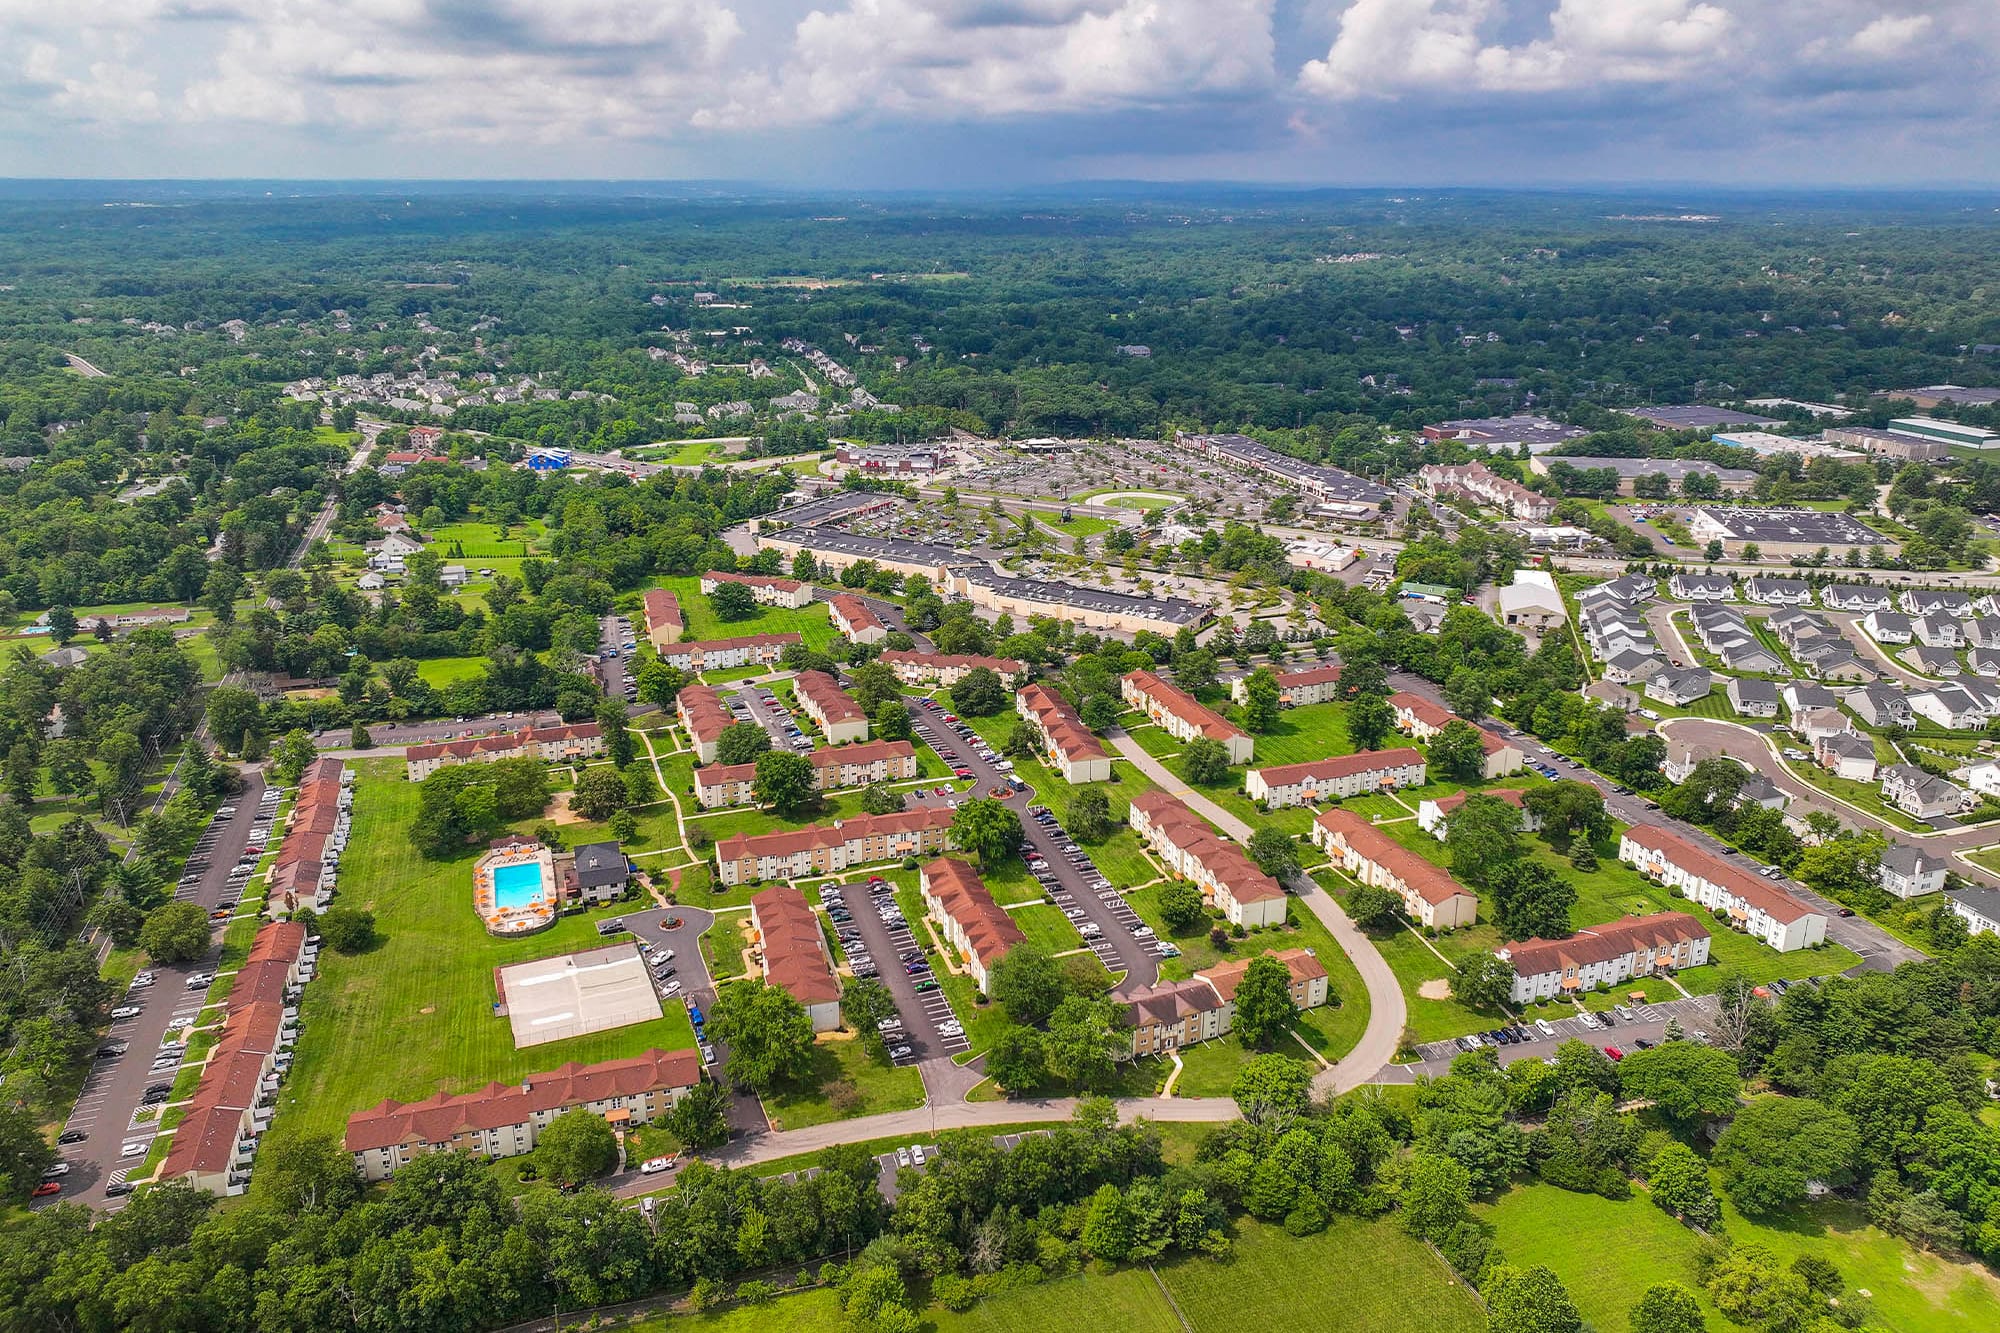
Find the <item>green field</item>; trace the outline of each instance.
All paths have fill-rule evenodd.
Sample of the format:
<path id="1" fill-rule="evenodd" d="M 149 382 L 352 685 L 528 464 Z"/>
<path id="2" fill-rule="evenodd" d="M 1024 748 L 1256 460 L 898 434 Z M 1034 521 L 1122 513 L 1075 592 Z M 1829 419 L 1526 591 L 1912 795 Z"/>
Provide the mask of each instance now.
<path id="1" fill-rule="evenodd" d="M 1628 1311 L 1649 1284 L 1674 1280 L 1693 1287 L 1692 1263 L 1700 1238 L 1652 1205 L 1642 1193 L 1622 1203 L 1534 1184 L 1516 1188 L 1476 1211 L 1496 1228 L 1496 1242 L 1515 1266 L 1546 1265 L 1561 1277 L 1586 1320 L 1602 1333 L 1626 1333 Z M 1774 1225 L 1753 1225 L 1727 1207 L 1725 1229 L 1736 1242 L 1767 1245 L 1784 1263 L 1805 1252 L 1827 1258 L 1841 1270 L 1849 1289 L 1870 1291 L 1875 1312 L 1868 1325 L 1913 1333 L 1990 1329 L 2000 1323 L 2000 1281 L 1985 1269 L 1920 1252 L 1867 1224 L 1857 1208 L 1818 1205 L 1796 1220 Z M 1727 1326 L 1710 1306 L 1711 1327 Z"/>
<path id="2" fill-rule="evenodd" d="M 1339 1217 L 1320 1235 L 1294 1239 L 1276 1227 L 1243 1220 L 1228 1258 L 1187 1257 L 1148 1268 L 1122 1268 L 1106 1274 L 1091 1273 L 1007 1291 L 957 1315 L 932 1306 L 920 1312 L 925 1325 L 937 1333 L 1065 1333 L 1082 1327 L 1097 1333 L 1229 1333 L 1268 1320 L 1329 1333 L 1473 1333 L 1486 1327 L 1478 1301 L 1439 1260 L 1389 1222 Z M 654 1319 L 632 1326 L 644 1333 L 744 1333 L 779 1328 L 795 1333 L 839 1333 L 847 1327 L 832 1291 L 817 1290 L 786 1297 L 769 1306 Z"/>
<path id="3" fill-rule="evenodd" d="M 1139 510 L 1143 511 L 1164 508 L 1183 502 L 1187 497 L 1174 492 L 1145 490 L 1147 491 L 1102 491 L 1074 498 L 1076 502 L 1104 505 L 1108 507 Z"/>
<path id="4" fill-rule="evenodd" d="M 715 615 L 709 597 L 700 592 L 700 576 L 666 576 L 655 579 L 652 584 L 675 593 L 687 628 L 687 638 L 702 641 L 789 632 L 799 633 L 807 645 L 819 649 L 837 637 L 826 606 L 818 601 L 799 609 L 759 606 L 750 618 L 725 622 Z M 737 673 L 708 673 L 707 680 L 723 679 Z M 746 674 L 760 674 L 770 668 L 758 668 Z"/>
<path id="5" fill-rule="evenodd" d="M 1058 521 L 1050 515 L 1038 512 L 1036 518 L 1045 527 L 1059 533 L 1068 538 L 1096 536 L 1116 526 L 1111 520 L 1086 516 L 1076 516 L 1066 521 Z"/>
<path id="6" fill-rule="evenodd" d="M 765 1109 L 777 1129 L 798 1129 L 835 1120 L 912 1109 L 924 1104 L 921 1075 L 915 1065 L 898 1068 L 890 1064 L 886 1055 L 871 1056 L 857 1039 L 822 1040 L 814 1048 L 813 1088 L 805 1091 L 772 1093 L 763 1098 Z"/>
<path id="7" fill-rule="evenodd" d="M 320 978 L 305 993 L 297 1061 L 282 1093 L 275 1134 L 341 1133 L 348 1115 L 388 1097 L 414 1101 L 439 1090 L 458 1093 L 494 1080 L 513 1082 L 572 1060 L 591 1062 L 636 1054 L 650 1048 L 689 1048 L 695 1043 L 683 1009 L 672 1005 L 660 1020 L 516 1051 L 508 1022 L 493 1014 L 495 966 L 576 951 L 600 943 L 589 916 L 566 917 L 550 930 L 525 939 L 502 941 L 489 937 L 471 907 L 472 849 L 447 861 L 427 861 L 412 848 L 408 832 L 417 808 L 419 787 L 402 780 L 400 760 L 361 763 L 355 806 L 355 836 L 343 861 L 339 903 L 373 911 L 382 941 L 373 951 L 352 957 L 328 950 L 322 957 Z"/>
<path id="8" fill-rule="evenodd" d="M 446 657 L 418 660 L 418 677 L 435 688 L 442 689 L 462 680 L 483 678 L 488 663 L 485 658 L 465 657 Z"/>

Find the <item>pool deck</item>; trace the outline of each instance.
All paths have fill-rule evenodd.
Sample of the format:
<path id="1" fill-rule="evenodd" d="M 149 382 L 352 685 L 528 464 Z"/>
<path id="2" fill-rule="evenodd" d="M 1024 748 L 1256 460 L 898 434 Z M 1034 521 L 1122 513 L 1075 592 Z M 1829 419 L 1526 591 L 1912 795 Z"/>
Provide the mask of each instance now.
<path id="1" fill-rule="evenodd" d="M 474 905 L 489 933 L 500 937 L 516 937 L 545 929 L 554 924 L 556 917 L 554 897 L 555 874 L 552 850 L 530 841 L 522 841 L 489 851 L 474 864 Z M 497 903 L 495 893 L 496 874 L 500 869 L 529 864 L 537 865 L 541 877 L 539 890 L 529 903 L 518 906 L 504 906 Z"/>

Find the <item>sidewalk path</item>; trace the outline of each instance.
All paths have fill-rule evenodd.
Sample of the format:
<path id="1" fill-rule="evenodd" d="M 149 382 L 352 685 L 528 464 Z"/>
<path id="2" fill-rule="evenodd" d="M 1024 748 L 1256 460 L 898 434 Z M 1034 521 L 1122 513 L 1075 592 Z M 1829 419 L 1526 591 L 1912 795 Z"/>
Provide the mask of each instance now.
<path id="1" fill-rule="evenodd" d="M 1302 873 L 1287 885 L 1325 926 L 1358 969 L 1371 1002 L 1369 1022 L 1355 1048 L 1314 1078 L 1314 1093 L 1318 1096 L 1337 1095 L 1377 1080 L 1378 1073 L 1393 1061 L 1407 1021 L 1406 1003 L 1398 980 L 1379 952 L 1332 897 Z M 1121 730 L 1109 737 L 1120 754 L 1164 790 L 1177 797 L 1236 840 L 1247 843 L 1253 831 L 1245 821 L 1193 789 Z"/>

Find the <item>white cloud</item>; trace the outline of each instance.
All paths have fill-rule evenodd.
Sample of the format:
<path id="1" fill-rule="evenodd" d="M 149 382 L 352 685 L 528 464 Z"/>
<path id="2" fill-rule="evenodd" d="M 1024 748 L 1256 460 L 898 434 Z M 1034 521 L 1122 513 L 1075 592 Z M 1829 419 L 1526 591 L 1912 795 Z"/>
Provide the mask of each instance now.
<path id="1" fill-rule="evenodd" d="M 1849 38 L 1848 48 L 1857 54 L 1877 59 L 1898 55 L 1930 30 L 1934 20 L 1928 13 L 1903 16 L 1884 16 L 1876 19 Z"/>
<path id="2" fill-rule="evenodd" d="M 798 24 L 789 58 L 767 79 L 757 81 L 705 121 L 724 124 L 833 119 L 867 111 L 962 117 L 1158 105 L 1192 95 L 1267 89 L 1275 82 L 1272 29 L 1273 0 L 852 0 L 839 11 L 814 10 Z"/>
<path id="3" fill-rule="evenodd" d="M 1548 16 L 1548 35 L 1513 47 L 1486 39 L 1507 15 L 1495 0 L 1354 0 L 1341 15 L 1338 30 L 1326 57 L 1305 64 L 1297 82 L 1305 92 L 1336 99 L 1398 95 L 1423 89 L 1442 95 L 1467 91 L 1541 92 L 1602 84 L 1665 81 L 1720 53 L 1734 17 L 1718 5 L 1691 0 L 1562 0 Z"/>

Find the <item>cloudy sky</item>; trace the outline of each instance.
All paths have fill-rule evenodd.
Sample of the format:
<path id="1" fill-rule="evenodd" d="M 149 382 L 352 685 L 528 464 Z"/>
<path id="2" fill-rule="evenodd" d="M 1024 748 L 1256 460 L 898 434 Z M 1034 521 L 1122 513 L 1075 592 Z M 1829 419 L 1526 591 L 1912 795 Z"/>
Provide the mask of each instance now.
<path id="1" fill-rule="evenodd" d="M 1412 184 L 1703 181 L 1742 184 L 2000 184 L 2000 0 L 64 0 L 0 0 L 0 176 L 531 178 L 732 178 L 822 186 L 973 186 L 1113 178 Z"/>

